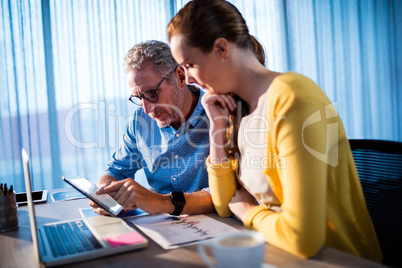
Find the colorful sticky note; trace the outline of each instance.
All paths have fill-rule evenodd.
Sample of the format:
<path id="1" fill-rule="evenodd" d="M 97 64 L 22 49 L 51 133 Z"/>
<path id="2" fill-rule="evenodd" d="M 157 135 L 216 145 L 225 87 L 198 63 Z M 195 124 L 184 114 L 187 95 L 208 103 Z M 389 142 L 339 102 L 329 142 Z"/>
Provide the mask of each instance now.
<path id="1" fill-rule="evenodd" d="M 116 247 L 120 246 L 133 244 L 140 243 L 144 241 L 144 239 L 139 233 L 135 232 L 130 232 L 132 233 L 128 233 L 111 237 L 106 238 L 106 239 L 112 247 Z"/>

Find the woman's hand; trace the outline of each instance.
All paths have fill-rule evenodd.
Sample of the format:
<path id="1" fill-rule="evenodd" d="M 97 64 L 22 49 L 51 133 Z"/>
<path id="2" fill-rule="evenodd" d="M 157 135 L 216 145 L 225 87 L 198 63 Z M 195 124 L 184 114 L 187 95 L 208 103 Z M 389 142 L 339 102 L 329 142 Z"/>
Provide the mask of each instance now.
<path id="1" fill-rule="evenodd" d="M 237 190 L 236 191 L 229 204 L 229 209 L 233 212 L 231 213 L 235 214 L 243 223 L 248 213 L 252 208 L 256 206 L 255 200 L 253 196 L 243 187 L 241 189 Z"/>
<path id="2" fill-rule="evenodd" d="M 230 112 L 234 110 L 237 106 L 235 101 L 233 97 L 229 95 L 223 94 L 211 94 L 207 92 L 202 96 L 201 102 L 208 117 L 210 121 L 210 128 L 220 129 L 221 128 L 226 128 Z"/>
<path id="3" fill-rule="evenodd" d="M 236 110 L 236 103 L 233 97 L 228 95 L 220 94 L 210 94 L 207 92 L 202 96 L 201 102 L 208 117 L 210 122 L 210 162 L 213 164 L 224 162 L 228 160 L 228 156 L 224 146 L 226 143 L 226 130 L 228 123 L 228 117 L 231 111 Z"/>

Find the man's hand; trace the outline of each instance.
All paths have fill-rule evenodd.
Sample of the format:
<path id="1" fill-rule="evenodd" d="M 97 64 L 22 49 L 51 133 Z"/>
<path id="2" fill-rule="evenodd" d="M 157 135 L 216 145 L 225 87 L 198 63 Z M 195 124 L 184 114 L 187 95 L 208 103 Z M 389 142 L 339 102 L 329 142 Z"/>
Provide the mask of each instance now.
<path id="1" fill-rule="evenodd" d="M 151 214 L 160 213 L 172 213 L 175 209 L 169 194 L 161 194 L 153 192 L 143 187 L 131 178 L 120 181 L 108 175 L 106 175 L 99 180 L 97 185 L 99 189 L 96 194 L 108 194 L 114 198 L 119 204 L 123 206 L 125 210 L 129 210 L 137 208 L 137 207 Z M 209 213 L 215 211 L 211 196 L 207 191 L 199 191 L 191 194 L 185 193 L 186 203 L 182 214 L 194 214 Z M 94 202 L 90 201 L 90 205 L 93 207 L 95 212 L 101 215 L 109 215 L 106 211 L 96 205 Z"/>
<path id="2" fill-rule="evenodd" d="M 160 195 L 152 192 L 142 186 L 134 180 L 130 178 L 124 180 L 118 181 L 113 181 L 109 184 L 100 188 L 96 193 L 99 194 L 108 194 L 112 196 L 125 210 L 131 210 L 135 209 L 139 207 L 143 210 L 149 213 L 158 213 L 157 209 L 160 207 L 157 203 L 160 199 Z M 97 209 L 94 211 L 99 214 L 104 215 L 105 211 L 98 213 Z"/>
<path id="3" fill-rule="evenodd" d="M 111 182 L 115 181 L 119 181 L 117 179 L 112 176 L 108 175 L 103 175 L 98 181 L 96 185 L 97 185 L 98 188 L 104 187 L 111 184 Z M 89 200 L 89 204 L 94 210 L 94 212 L 100 215 L 110 215 L 109 213 L 100 207 L 94 202 L 91 200 Z M 108 194 L 111 196 L 113 198 L 115 193 L 112 192 Z"/>
<path id="4" fill-rule="evenodd" d="M 248 213 L 252 208 L 256 206 L 255 200 L 253 196 L 245 189 L 242 187 L 241 189 L 237 190 L 236 191 L 229 204 L 229 208 L 243 223 Z"/>

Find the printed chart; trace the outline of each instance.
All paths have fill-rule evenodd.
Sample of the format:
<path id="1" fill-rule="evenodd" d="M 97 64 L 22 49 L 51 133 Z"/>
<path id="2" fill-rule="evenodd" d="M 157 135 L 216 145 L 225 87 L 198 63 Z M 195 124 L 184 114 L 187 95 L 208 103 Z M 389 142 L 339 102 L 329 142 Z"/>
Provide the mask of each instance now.
<path id="1" fill-rule="evenodd" d="M 165 249 L 172 249 L 187 245 L 217 236 L 225 233 L 238 232 L 238 230 L 230 226 L 205 215 L 201 215 L 181 216 L 179 217 L 166 214 L 149 216 L 131 219 L 125 219 L 132 223 L 156 242 Z"/>

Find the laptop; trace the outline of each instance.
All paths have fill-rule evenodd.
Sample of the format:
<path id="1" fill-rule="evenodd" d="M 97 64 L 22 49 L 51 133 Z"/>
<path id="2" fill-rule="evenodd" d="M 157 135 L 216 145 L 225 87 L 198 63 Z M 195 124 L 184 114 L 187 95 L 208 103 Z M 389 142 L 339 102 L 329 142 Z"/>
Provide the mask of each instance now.
<path id="1" fill-rule="evenodd" d="M 29 158 L 25 150 L 22 148 L 22 155 L 25 183 L 28 200 L 28 206 L 34 253 L 38 265 L 54 266 L 79 262 L 128 251 L 140 249 L 147 246 L 148 240 L 122 219 L 117 217 L 101 216 L 65 221 L 56 222 L 39 226 L 36 224 L 34 204 L 32 200 L 31 177 L 29 165 Z"/>

